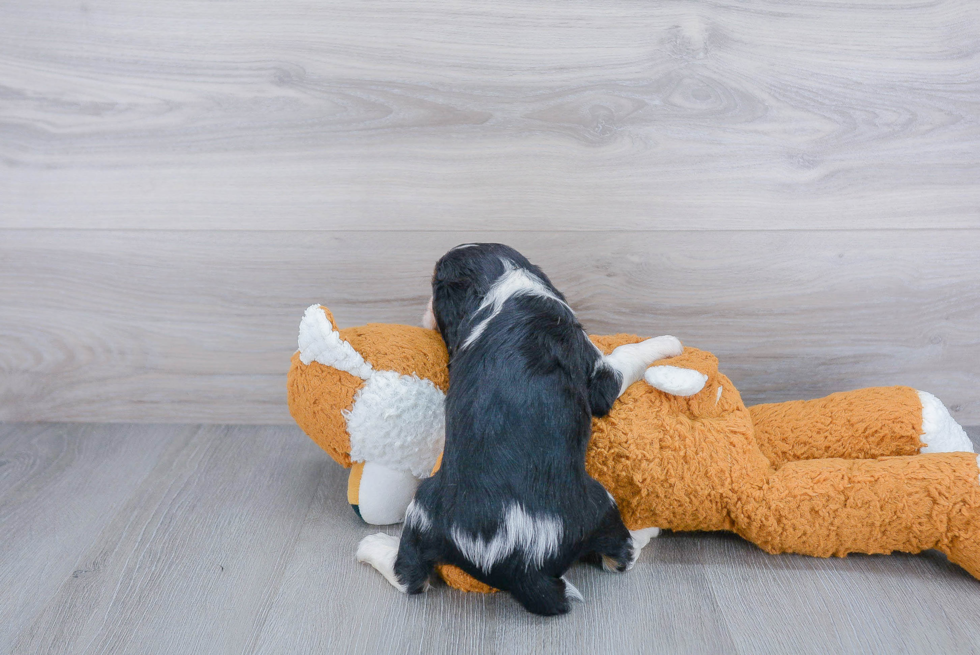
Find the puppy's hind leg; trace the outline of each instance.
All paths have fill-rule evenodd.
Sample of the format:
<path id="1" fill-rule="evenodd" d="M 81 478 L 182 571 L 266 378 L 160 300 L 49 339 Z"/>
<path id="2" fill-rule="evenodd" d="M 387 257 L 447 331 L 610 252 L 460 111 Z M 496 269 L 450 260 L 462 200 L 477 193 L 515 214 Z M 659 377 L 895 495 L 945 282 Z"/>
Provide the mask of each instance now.
<path id="1" fill-rule="evenodd" d="M 623 523 L 616 505 L 611 503 L 609 508 L 604 514 L 587 547 L 586 560 L 597 564 L 601 563 L 602 567 L 608 571 L 623 572 L 632 568 L 642 546 L 634 547 L 634 541 L 630 532 Z"/>
<path id="2" fill-rule="evenodd" d="M 563 578 L 549 576 L 537 570 L 529 568 L 521 574 L 509 590 L 511 594 L 524 608 L 533 613 L 544 616 L 551 616 L 565 614 L 571 610 L 571 600 L 582 601 L 582 595 L 572 584 Z"/>
<path id="3" fill-rule="evenodd" d="M 427 591 L 430 586 L 429 580 L 435 564 L 434 560 L 427 556 L 424 542 L 425 538 L 417 524 L 411 524 L 406 520 L 407 524 L 402 533 L 397 556 L 394 565 L 394 570 L 397 577 L 406 587 L 405 592 L 411 594 Z"/>

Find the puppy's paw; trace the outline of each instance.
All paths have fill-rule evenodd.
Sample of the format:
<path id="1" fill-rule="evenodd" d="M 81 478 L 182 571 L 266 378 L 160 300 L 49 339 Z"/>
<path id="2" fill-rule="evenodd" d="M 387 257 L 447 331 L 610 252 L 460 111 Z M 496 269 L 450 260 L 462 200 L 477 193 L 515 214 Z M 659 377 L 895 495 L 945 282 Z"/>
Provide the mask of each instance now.
<path id="1" fill-rule="evenodd" d="M 621 558 L 617 558 L 606 555 L 601 555 L 601 561 L 602 567 L 606 572 L 622 573 L 630 569 L 635 561 L 635 557 L 631 554 Z"/>

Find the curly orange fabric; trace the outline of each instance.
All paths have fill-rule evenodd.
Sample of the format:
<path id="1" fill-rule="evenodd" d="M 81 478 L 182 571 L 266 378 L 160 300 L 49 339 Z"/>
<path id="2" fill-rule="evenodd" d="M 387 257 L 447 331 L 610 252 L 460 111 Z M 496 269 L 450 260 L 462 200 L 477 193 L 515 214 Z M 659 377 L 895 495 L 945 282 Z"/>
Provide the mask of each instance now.
<path id="1" fill-rule="evenodd" d="M 969 453 L 920 454 L 921 404 L 915 391 L 906 387 L 875 388 L 834 394 L 823 399 L 746 407 L 731 381 L 718 371 L 718 360 L 711 354 L 687 347 L 682 355 L 655 364 L 696 369 L 709 377 L 703 389 L 692 397 L 671 396 L 640 381 L 625 391 L 606 418 L 594 420 L 586 468 L 616 499 L 626 525 L 632 530 L 654 526 L 674 530 L 730 530 L 772 553 L 792 552 L 824 557 L 851 553 L 917 552 L 935 547 L 976 577 L 980 577 L 980 481 L 976 455 Z M 299 425 L 340 463 L 349 467 L 349 443 L 340 410 L 348 408 L 361 381 L 315 363 L 306 368 L 294 355 L 290 378 L 290 408 Z M 445 349 L 435 332 L 406 326 L 370 325 L 346 333 L 367 361 L 401 373 L 423 375 L 445 389 Z M 490 589 L 453 566 L 439 569 L 450 585 L 475 592 Z M 640 341 L 640 336 L 622 334 L 592 337 L 597 346 L 607 353 L 619 345 Z"/>
<path id="2" fill-rule="evenodd" d="M 755 430 L 756 442 L 771 464 L 778 467 L 785 462 L 833 457 L 856 459 L 871 459 L 884 456 L 917 454 L 922 444 L 919 438 L 922 405 L 917 392 L 909 387 L 888 387 L 884 388 L 870 388 L 835 394 L 815 400 L 756 405 L 749 408 Z"/>

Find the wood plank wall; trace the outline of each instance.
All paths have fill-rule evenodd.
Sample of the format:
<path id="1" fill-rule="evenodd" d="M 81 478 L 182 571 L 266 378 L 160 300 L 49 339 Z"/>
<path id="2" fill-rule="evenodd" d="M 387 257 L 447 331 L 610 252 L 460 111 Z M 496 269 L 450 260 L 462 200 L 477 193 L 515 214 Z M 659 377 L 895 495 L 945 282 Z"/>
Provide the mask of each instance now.
<path id="1" fill-rule="evenodd" d="M 717 354 L 748 402 L 804 398 L 870 384 L 907 384 L 939 394 L 962 424 L 980 424 L 980 4 L 972 0 L 606 2 L 278 0 L 235 2 L 120 0 L 38 0 L 0 4 L 0 420 L 287 422 L 284 379 L 302 309 L 315 301 L 330 305 L 343 325 L 372 321 L 418 322 L 433 261 L 449 247 L 475 239 L 509 242 L 545 268 L 594 332 L 670 333 Z"/>

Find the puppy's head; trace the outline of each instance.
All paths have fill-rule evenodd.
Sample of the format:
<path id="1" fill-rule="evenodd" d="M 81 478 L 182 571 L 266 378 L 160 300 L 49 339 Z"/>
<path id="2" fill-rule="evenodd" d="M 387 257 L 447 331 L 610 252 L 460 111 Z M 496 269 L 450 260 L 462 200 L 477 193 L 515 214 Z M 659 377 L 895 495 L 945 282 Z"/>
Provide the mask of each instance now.
<path id="1" fill-rule="evenodd" d="M 450 353 L 454 353 L 465 337 L 469 324 L 492 286 L 508 268 L 522 268 L 530 271 L 550 286 L 550 282 L 540 269 L 532 264 L 516 250 L 506 245 L 493 243 L 476 243 L 457 246 L 445 254 L 436 264 L 432 279 L 432 296 L 423 322 L 427 327 L 437 329 L 441 334 Z"/>

